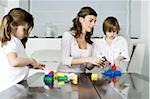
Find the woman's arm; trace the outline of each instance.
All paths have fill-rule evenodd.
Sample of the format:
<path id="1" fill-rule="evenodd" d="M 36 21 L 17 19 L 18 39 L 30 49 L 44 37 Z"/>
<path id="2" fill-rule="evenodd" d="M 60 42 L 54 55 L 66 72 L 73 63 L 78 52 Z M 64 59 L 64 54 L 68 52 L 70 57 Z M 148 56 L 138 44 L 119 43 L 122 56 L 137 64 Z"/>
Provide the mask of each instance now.
<path id="1" fill-rule="evenodd" d="M 63 35 L 61 45 L 61 51 L 62 49 L 61 57 L 61 61 L 63 65 L 67 65 L 71 66 L 72 58 L 70 55 L 71 53 L 71 46 L 72 34 L 71 36 L 70 32 L 65 32 Z"/>
<path id="2" fill-rule="evenodd" d="M 74 59 L 76 58 L 72 59 L 72 65 L 82 64 L 85 63 L 89 63 L 99 66 L 102 61 L 100 58 L 95 56 L 96 57 L 90 57 L 78 58 Z"/>
<path id="3" fill-rule="evenodd" d="M 62 42 L 62 58 L 61 56 L 62 60 L 62 64 L 65 65 L 69 65 L 69 66 L 81 64 L 86 63 L 91 63 L 97 65 L 98 65 L 99 62 L 101 62 L 100 58 L 96 57 L 92 57 L 80 58 L 75 58 L 71 56 L 70 56 L 72 48 L 71 50 L 71 42 L 73 38 L 71 34 L 69 32 L 65 32 L 63 35 Z M 75 48 L 74 50 L 76 50 Z"/>

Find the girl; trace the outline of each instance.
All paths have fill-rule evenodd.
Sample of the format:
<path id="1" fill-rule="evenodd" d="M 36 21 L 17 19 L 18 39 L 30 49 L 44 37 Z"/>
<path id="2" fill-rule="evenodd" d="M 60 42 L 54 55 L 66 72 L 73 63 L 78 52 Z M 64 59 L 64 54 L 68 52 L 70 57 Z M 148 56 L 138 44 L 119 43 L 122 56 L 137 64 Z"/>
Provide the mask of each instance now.
<path id="1" fill-rule="evenodd" d="M 22 39 L 28 37 L 28 36 L 32 29 L 34 24 L 33 23 L 33 18 L 31 14 L 20 8 L 15 8 L 11 10 L 10 11 L 7 15 L 4 16 L 0 25 L 0 40 L 1 44 L 0 53 L 0 64 L 1 62 L 0 68 L 1 66 L 0 73 L 1 74 L 0 81 L 0 89 L 2 90 L 7 88 L 23 80 L 25 80 L 28 74 L 29 68 L 27 65 L 31 64 L 33 67 L 34 68 L 38 68 L 43 69 L 44 64 L 38 64 L 35 59 L 27 57 L 25 51 L 23 44 L 21 42 Z"/>
<path id="2" fill-rule="evenodd" d="M 78 13 L 76 17 L 73 20 L 73 25 L 70 29 L 70 31 L 68 31 L 63 34 L 62 43 L 62 69 L 66 72 L 85 72 L 86 63 L 90 63 L 95 65 L 99 65 L 100 64 L 97 64 L 101 62 L 100 58 L 96 57 L 91 57 L 92 51 L 92 46 L 93 42 L 91 40 L 91 36 L 93 33 L 94 27 L 96 22 L 97 14 L 91 7 L 83 7 Z"/>

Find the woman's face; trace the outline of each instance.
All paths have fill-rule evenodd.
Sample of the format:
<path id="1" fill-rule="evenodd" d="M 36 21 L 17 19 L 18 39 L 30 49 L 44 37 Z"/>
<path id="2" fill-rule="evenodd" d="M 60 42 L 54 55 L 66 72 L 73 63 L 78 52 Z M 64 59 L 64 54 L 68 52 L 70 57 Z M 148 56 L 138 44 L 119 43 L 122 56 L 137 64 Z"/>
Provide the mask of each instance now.
<path id="1" fill-rule="evenodd" d="M 84 33 L 89 32 L 91 32 L 95 25 L 96 21 L 96 19 L 97 17 L 93 15 L 89 15 L 85 16 L 85 18 L 80 17 L 79 20 L 81 24 L 82 28 L 82 32 Z"/>

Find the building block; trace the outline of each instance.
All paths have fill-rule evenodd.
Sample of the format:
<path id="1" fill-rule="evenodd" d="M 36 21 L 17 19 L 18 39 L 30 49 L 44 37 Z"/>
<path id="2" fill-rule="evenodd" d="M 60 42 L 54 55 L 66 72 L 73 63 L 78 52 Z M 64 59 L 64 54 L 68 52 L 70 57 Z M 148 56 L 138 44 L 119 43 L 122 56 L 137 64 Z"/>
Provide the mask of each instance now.
<path id="1" fill-rule="evenodd" d="M 98 75 L 96 73 L 92 73 L 91 76 L 91 80 L 93 81 L 97 81 L 98 79 Z"/>

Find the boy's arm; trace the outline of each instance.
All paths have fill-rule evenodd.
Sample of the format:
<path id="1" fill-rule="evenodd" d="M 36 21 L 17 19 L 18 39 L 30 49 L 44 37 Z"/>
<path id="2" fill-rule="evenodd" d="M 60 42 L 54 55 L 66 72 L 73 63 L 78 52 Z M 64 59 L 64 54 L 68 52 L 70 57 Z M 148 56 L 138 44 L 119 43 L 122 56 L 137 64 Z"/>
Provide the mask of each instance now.
<path id="1" fill-rule="evenodd" d="M 122 47 L 120 52 L 120 56 L 117 58 L 120 60 L 125 60 L 129 61 L 128 48 L 127 40 L 125 39 L 123 39 L 122 43 Z"/>
<path id="2" fill-rule="evenodd" d="M 120 66 L 120 63 L 127 58 L 125 58 L 125 57 L 120 55 L 120 56 L 117 57 L 115 61 L 115 66 Z"/>

